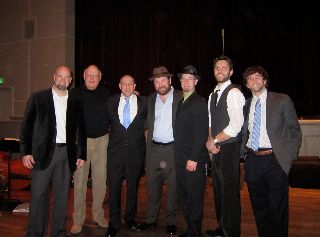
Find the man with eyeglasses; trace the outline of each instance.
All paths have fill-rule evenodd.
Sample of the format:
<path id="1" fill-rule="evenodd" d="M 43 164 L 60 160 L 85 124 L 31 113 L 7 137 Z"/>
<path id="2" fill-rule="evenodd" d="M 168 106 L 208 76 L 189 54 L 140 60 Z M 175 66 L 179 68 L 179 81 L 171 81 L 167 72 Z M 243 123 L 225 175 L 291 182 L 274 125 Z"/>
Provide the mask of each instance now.
<path id="1" fill-rule="evenodd" d="M 196 68 L 191 65 L 187 65 L 178 75 L 183 93 L 183 96 L 178 105 L 176 116 L 176 120 L 174 128 L 174 137 L 175 139 L 174 150 L 176 169 L 177 188 L 180 207 L 184 215 L 187 226 L 186 231 L 179 237 L 188 237 L 192 236 L 199 237 L 203 236 L 201 231 L 202 227 L 205 188 L 206 184 L 206 165 L 209 160 L 208 153 L 205 146 L 208 135 L 208 117 L 207 104 L 204 98 L 200 97 L 195 91 L 195 87 L 200 79 Z"/>
<path id="2" fill-rule="evenodd" d="M 54 82 L 52 88 L 32 94 L 28 100 L 21 128 L 20 141 L 20 147 L 23 165 L 31 170 L 31 197 L 29 215 L 29 221 L 26 237 L 45 236 L 47 231 L 48 215 L 50 204 L 50 188 L 52 184 L 53 200 L 53 206 L 51 236 L 54 237 L 67 236 L 66 225 L 68 195 L 71 175 L 77 168 L 81 168 L 85 162 L 86 158 L 86 140 L 83 122 L 82 104 L 79 99 L 68 94 L 68 88 L 72 81 L 71 70 L 65 66 L 60 66 L 55 71 L 53 78 Z"/>
<path id="3" fill-rule="evenodd" d="M 107 170 L 107 148 L 109 139 L 108 130 L 110 123 L 110 121 L 107 109 L 107 105 L 110 94 L 108 90 L 102 85 L 100 85 L 102 74 L 99 68 L 94 65 L 89 65 L 84 71 L 83 75 L 84 81 L 84 85 L 74 89 L 69 93 L 79 98 L 83 102 L 84 120 L 86 129 L 87 143 L 87 161 L 84 166 L 76 170 L 74 174 L 74 200 L 73 223 L 71 230 L 71 234 L 77 234 L 81 232 L 86 218 L 86 198 L 89 170 L 91 167 L 92 191 L 93 198 L 92 207 L 92 214 L 93 220 L 99 227 L 106 228 L 108 227 L 108 222 L 105 217 L 105 213 L 103 207 L 106 192 Z"/>

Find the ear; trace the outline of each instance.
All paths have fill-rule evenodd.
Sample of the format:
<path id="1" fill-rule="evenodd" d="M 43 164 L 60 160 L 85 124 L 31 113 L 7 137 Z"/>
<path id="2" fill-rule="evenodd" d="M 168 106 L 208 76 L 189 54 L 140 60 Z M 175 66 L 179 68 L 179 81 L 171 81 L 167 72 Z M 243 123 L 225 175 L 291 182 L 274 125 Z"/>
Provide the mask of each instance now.
<path id="1" fill-rule="evenodd" d="M 267 80 L 263 80 L 264 87 L 265 86 L 267 85 Z"/>
<path id="2" fill-rule="evenodd" d="M 121 91 L 121 83 L 119 83 L 119 88 Z"/>
<path id="3" fill-rule="evenodd" d="M 196 78 L 195 83 L 196 86 L 198 82 L 198 81 Z"/>
<path id="4" fill-rule="evenodd" d="M 230 70 L 230 76 L 234 75 L 233 74 L 233 70 L 234 69 Z"/>

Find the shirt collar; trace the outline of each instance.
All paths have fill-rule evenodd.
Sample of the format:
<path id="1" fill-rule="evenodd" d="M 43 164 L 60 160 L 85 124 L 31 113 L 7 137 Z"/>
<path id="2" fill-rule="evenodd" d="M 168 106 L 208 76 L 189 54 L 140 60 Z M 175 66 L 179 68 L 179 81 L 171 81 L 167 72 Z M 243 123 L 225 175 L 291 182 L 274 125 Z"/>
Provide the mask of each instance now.
<path id="1" fill-rule="evenodd" d="M 215 93 L 218 89 L 220 92 L 220 93 L 225 90 L 225 88 L 231 84 L 231 80 L 230 79 L 225 82 L 221 84 L 217 84 L 217 85 L 214 90 Z"/>

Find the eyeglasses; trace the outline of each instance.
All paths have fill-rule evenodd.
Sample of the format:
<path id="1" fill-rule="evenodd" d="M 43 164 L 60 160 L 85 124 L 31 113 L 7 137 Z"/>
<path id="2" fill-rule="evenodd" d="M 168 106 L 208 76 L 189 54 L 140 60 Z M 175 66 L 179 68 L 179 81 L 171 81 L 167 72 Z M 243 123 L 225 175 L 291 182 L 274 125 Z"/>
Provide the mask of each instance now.
<path id="1" fill-rule="evenodd" d="M 182 78 L 184 77 L 180 78 L 180 81 L 183 82 L 188 81 L 192 81 L 196 80 L 196 79 L 192 77 Z"/>
<path id="2" fill-rule="evenodd" d="M 72 78 L 71 76 L 64 76 L 59 74 L 54 76 L 58 79 L 63 79 L 68 80 Z"/>

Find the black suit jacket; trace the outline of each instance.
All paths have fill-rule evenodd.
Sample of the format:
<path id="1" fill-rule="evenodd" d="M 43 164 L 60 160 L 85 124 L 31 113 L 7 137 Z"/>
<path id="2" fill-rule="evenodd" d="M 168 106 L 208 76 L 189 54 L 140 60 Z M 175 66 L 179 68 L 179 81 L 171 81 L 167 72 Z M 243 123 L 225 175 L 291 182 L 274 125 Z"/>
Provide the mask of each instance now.
<path id="1" fill-rule="evenodd" d="M 147 101 L 146 97 L 142 96 L 137 96 L 137 107 L 138 107 L 136 115 L 127 130 L 121 123 L 118 114 L 118 108 L 120 100 L 120 94 L 113 96 L 108 102 L 108 112 L 110 117 L 111 123 L 111 129 L 109 134 L 108 155 L 108 166 L 118 162 L 123 162 L 123 156 L 126 156 L 128 151 L 130 155 L 130 159 L 133 162 L 143 162 L 145 157 L 145 148 L 146 144 L 144 130 L 144 125 L 147 115 Z M 125 151 L 124 148 L 128 148 Z"/>
<path id="2" fill-rule="evenodd" d="M 48 167 L 52 159 L 55 146 L 56 132 L 56 121 L 54 103 L 53 99 L 52 88 L 32 94 L 30 97 L 27 104 L 21 128 L 20 139 L 20 149 L 23 156 L 32 154 L 36 162 L 33 169 L 42 170 Z M 68 100 L 66 118 L 66 139 L 69 164 L 71 171 L 76 170 L 76 159 L 81 159 L 86 160 L 86 144 L 85 129 L 83 119 L 82 105 L 78 98 L 69 95 Z"/>
<path id="3" fill-rule="evenodd" d="M 293 160 L 297 158 L 302 139 L 302 134 L 293 103 L 287 95 L 279 93 L 269 92 L 267 92 L 266 107 L 266 125 L 267 133 L 271 143 L 273 151 L 278 162 L 282 169 L 288 174 L 290 170 Z M 248 127 L 250 108 L 252 98 L 249 98 L 246 102 L 244 109 L 245 120 L 242 131 L 242 136 L 241 155 L 244 156 L 247 151 L 246 146 L 249 136 Z"/>
<path id="4" fill-rule="evenodd" d="M 208 116 L 208 110 L 206 101 L 195 92 L 186 99 L 183 103 L 181 98 L 177 111 L 176 115 L 176 119 L 174 129 L 174 137 L 175 141 L 174 146 L 176 163 L 181 164 L 186 164 L 187 161 L 190 160 L 197 162 L 205 163 L 209 161 L 209 156 L 208 152 L 206 148 L 206 142 L 208 138 L 209 121 Z"/>

